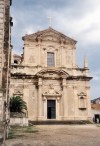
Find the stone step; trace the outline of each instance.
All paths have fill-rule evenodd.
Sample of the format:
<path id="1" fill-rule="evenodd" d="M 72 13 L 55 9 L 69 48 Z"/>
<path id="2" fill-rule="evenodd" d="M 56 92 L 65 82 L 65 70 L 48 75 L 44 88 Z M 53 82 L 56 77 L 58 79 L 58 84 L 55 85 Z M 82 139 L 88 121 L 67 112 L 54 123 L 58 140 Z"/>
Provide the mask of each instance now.
<path id="1" fill-rule="evenodd" d="M 65 125 L 63 124 L 69 125 L 80 124 L 81 125 L 88 124 L 92 124 L 91 121 L 79 120 L 77 120 L 73 121 L 75 120 L 70 121 L 72 120 L 60 121 L 53 120 L 49 120 L 47 121 L 29 121 L 29 125 Z"/>

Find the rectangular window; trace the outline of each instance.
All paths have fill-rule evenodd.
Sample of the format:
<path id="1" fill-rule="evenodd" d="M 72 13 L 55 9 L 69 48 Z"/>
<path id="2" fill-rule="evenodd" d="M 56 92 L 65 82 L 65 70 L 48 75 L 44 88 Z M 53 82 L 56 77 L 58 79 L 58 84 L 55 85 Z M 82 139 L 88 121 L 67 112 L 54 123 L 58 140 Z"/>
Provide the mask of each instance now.
<path id="1" fill-rule="evenodd" d="M 56 65 L 55 64 L 54 61 L 55 63 L 54 58 L 54 53 L 51 52 L 47 52 L 47 65 L 48 67 L 52 67 Z"/>

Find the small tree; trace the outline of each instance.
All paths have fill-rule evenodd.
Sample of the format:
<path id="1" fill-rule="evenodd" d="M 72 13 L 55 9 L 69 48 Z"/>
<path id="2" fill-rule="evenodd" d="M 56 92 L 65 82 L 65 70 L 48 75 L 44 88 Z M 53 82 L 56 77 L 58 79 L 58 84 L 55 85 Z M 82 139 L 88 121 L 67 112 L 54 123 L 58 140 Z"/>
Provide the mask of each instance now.
<path id="1" fill-rule="evenodd" d="M 13 112 L 24 113 L 24 110 L 27 110 L 27 105 L 25 101 L 23 101 L 23 99 L 19 96 L 12 96 L 14 97 L 10 98 L 10 112 Z"/>

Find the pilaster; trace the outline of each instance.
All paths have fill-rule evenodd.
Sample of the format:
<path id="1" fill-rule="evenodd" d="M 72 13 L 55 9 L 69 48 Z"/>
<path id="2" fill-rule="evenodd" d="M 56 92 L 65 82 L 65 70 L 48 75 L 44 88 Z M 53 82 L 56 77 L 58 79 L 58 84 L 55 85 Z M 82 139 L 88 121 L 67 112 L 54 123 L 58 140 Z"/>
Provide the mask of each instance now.
<path id="1" fill-rule="evenodd" d="M 40 61 L 41 57 L 41 41 L 39 39 L 38 46 L 38 66 L 41 66 L 41 59 Z"/>
<path id="2" fill-rule="evenodd" d="M 63 96 L 62 94 L 63 98 L 62 96 L 63 100 L 63 107 L 62 105 L 63 109 L 63 119 L 66 119 L 68 115 L 68 109 L 67 102 L 68 104 L 67 99 L 67 94 L 66 85 L 67 87 L 66 82 L 66 78 L 63 78 L 62 84 L 63 88 Z"/>
<path id="3" fill-rule="evenodd" d="M 79 117 L 78 116 L 78 101 L 79 103 L 78 98 L 78 97 L 77 93 L 78 95 L 77 90 L 77 85 L 74 85 L 73 89 L 74 87 L 73 91 L 74 89 L 74 106 L 75 118 Z"/>
<path id="4" fill-rule="evenodd" d="M 88 118 L 91 119 L 91 106 L 90 93 L 90 86 L 86 86 L 87 99 L 87 113 L 88 111 L 87 115 L 88 113 Z"/>
<path id="5" fill-rule="evenodd" d="M 61 50 L 61 60 L 60 58 L 61 62 L 61 67 L 64 67 L 64 60 L 65 60 L 64 56 L 64 52 L 63 51 L 64 47 L 63 40 L 61 40 L 61 46 L 60 44 Z"/>
<path id="6" fill-rule="evenodd" d="M 47 100 L 45 96 L 43 98 L 43 112 L 44 120 L 47 120 Z"/>
<path id="7" fill-rule="evenodd" d="M 38 82 L 38 120 L 41 120 L 42 116 L 42 79 L 43 78 L 39 77 Z"/>
<path id="8" fill-rule="evenodd" d="M 56 104 L 56 119 L 59 120 L 60 120 L 59 117 L 60 119 L 60 115 L 59 112 L 60 114 L 59 107 L 60 97 L 57 97 Z"/>

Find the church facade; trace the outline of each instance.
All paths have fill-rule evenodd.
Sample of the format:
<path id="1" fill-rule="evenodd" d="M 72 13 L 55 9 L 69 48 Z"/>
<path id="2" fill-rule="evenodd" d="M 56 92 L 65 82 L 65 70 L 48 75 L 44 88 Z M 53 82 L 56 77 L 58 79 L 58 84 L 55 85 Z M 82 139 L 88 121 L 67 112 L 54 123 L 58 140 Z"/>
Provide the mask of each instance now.
<path id="1" fill-rule="evenodd" d="M 76 48 L 76 41 L 57 31 L 50 27 L 48 29 L 41 31 L 35 33 L 30 35 L 26 35 L 22 38 L 24 42 L 23 54 L 20 60 L 13 60 L 11 72 L 10 89 L 10 97 L 15 96 L 21 96 L 27 104 L 28 112 L 28 119 L 34 121 L 42 121 L 55 120 L 59 121 L 70 120 L 87 120 L 91 119 L 91 115 L 90 92 L 90 80 L 93 78 L 89 76 L 89 70 L 86 58 L 84 61 L 84 68 L 79 68 L 76 64 L 75 54 Z"/>

